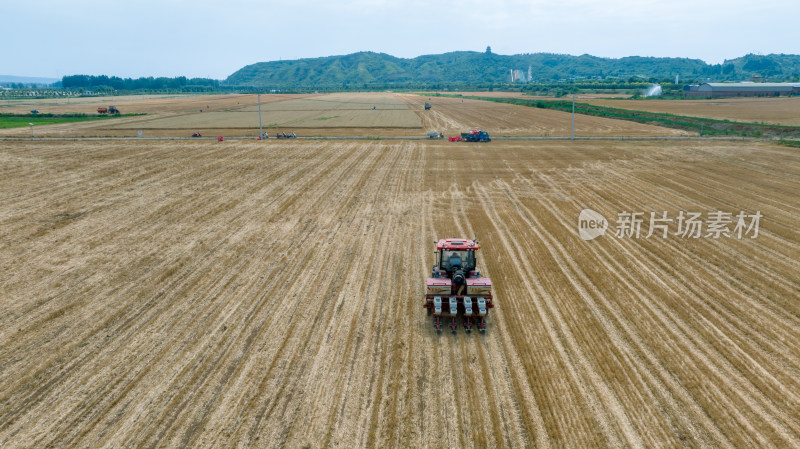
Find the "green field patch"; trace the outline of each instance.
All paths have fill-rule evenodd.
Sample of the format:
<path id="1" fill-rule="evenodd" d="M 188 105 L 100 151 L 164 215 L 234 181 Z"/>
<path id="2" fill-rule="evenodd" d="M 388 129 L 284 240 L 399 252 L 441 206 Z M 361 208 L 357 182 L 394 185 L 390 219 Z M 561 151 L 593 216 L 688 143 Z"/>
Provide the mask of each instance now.
<path id="1" fill-rule="evenodd" d="M 785 146 L 797 148 L 800 148 L 800 141 L 796 140 L 785 140 L 781 139 L 778 143 Z"/>
<path id="2" fill-rule="evenodd" d="M 103 120 L 107 120 L 123 116 L 143 115 L 141 114 L 124 114 L 109 116 L 96 116 L 84 114 L 0 114 L 0 129 L 26 127 L 33 123 L 33 126 L 37 126 L 77 122 Z"/>
<path id="3" fill-rule="evenodd" d="M 313 119 L 315 120 L 325 120 L 337 118 L 340 116 L 338 115 L 334 115 L 336 116 L 320 117 Z"/>

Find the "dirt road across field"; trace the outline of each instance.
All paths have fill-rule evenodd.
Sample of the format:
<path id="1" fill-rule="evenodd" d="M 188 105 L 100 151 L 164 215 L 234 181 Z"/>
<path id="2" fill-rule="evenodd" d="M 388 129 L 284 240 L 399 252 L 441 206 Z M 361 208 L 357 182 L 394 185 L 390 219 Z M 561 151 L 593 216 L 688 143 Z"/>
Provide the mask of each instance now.
<path id="1" fill-rule="evenodd" d="M 122 142 L 5 142 L 0 148 L 0 444 L 6 447 L 573 447 L 800 447 L 800 154 L 794 149 L 752 142 L 495 142 L 485 145 L 406 141 Z M 430 272 L 434 239 L 459 236 L 480 238 L 479 268 L 493 280 L 496 303 L 486 334 L 436 334 L 422 306 L 424 279 Z M 735 214 L 761 215 L 761 221 L 741 236 L 681 238 L 675 222 L 647 237 L 651 212 L 677 219 L 681 212 L 700 212 L 705 220 L 715 211 Z M 578 215 L 589 207 L 611 222 L 606 234 L 588 242 L 578 236 Z M 643 213 L 641 236 L 613 235 L 624 213 Z"/>

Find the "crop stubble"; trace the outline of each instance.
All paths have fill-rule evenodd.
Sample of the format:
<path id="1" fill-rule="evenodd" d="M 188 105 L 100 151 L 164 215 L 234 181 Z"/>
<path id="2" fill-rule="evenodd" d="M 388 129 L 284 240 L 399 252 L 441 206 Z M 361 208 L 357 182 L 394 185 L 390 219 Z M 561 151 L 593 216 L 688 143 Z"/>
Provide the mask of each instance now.
<path id="1" fill-rule="evenodd" d="M 7 447 L 82 446 L 299 446 L 668 447 L 784 447 L 800 445 L 800 340 L 798 199 L 800 157 L 795 150 L 765 144 L 602 142 L 451 144 L 440 142 L 269 142 L 13 143 L 0 149 L 0 299 L 0 445 Z M 477 236 L 482 240 L 480 268 L 494 280 L 497 303 L 486 335 L 436 335 L 421 305 L 422 285 L 432 262 L 432 241 L 442 236 Z M 760 211 L 764 215 L 758 239 L 620 239 L 607 235 L 588 243 L 577 238 L 577 213 L 588 206 L 612 220 L 622 211 Z"/>
<path id="2" fill-rule="evenodd" d="M 765 123 L 789 126 L 800 126 L 800 98 L 794 97 L 773 97 L 765 98 L 743 97 L 735 98 L 677 100 L 654 100 L 589 99 L 589 103 L 607 107 L 655 112 L 733 121 Z"/>
<path id="3" fill-rule="evenodd" d="M 494 136 L 571 136 L 572 115 L 565 112 L 531 107 L 451 97 L 425 97 L 407 94 L 395 94 L 421 116 L 423 129 L 442 131 L 448 135 L 458 135 L 462 132 L 475 128 L 487 130 Z M 589 116 L 578 114 L 575 119 L 575 136 L 684 136 L 690 133 L 678 130 L 620 120 Z M 423 111 L 423 105 L 428 100 L 432 106 L 431 110 Z"/>
<path id="4" fill-rule="evenodd" d="M 487 130 L 494 136 L 569 136 L 571 132 L 571 115 L 565 112 L 474 100 L 444 97 L 432 97 L 433 108 L 426 112 L 423 107 L 427 97 L 411 94 L 376 92 L 371 93 L 303 94 L 276 94 L 262 95 L 262 127 L 271 134 L 296 130 L 298 136 L 424 136 L 429 131 L 439 131 L 451 136 L 476 128 Z M 206 136 L 256 136 L 259 129 L 257 95 L 208 95 L 159 98 L 129 96 L 116 98 L 118 106 L 125 112 L 144 112 L 148 115 L 89 122 L 19 128 L 0 130 L 0 136 L 29 136 L 32 130 L 37 137 L 135 137 L 141 129 L 144 137 L 187 137 L 197 131 Z M 689 135 L 684 131 L 619 120 L 578 115 L 575 121 L 576 136 L 676 136 Z M 42 104 L 28 103 L 11 107 L 9 111 L 26 112 L 26 108 L 38 107 L 43 112 L 79 112 L 93 114 L 97 105 L 108 103 L 107 98 L 90 103 L 85 99 L 80 103 L 67 105 L 64 101 L 40 100 Z"/>

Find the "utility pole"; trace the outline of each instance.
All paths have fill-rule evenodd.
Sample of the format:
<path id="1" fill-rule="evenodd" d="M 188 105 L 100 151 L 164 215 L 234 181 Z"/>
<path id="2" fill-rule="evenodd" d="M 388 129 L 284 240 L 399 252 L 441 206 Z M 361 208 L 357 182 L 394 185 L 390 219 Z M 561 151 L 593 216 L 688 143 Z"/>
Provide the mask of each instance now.
<path id="1" fill-rule="evenodd" d="M 575 94 L 573 94 L 572 97 L 572 117 L 571 136 L 571 140 L 574 140 L 575 136 Z"/>
<path id="2" fill-rule="evenodd" d="M 258 102 L 259 122 L 259 126 L 260 132 L 259 137 L 263 137 L 262 119 L 261 116 L 261 111 L 260 92 L 258 95 Z"/>

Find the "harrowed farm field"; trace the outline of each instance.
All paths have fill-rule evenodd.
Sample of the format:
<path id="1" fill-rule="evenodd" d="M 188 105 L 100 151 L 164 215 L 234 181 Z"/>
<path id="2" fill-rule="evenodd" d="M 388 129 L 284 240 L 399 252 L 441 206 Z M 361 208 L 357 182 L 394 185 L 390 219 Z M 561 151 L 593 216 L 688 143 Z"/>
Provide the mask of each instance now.
<path id="1" fill-rule="evenodd" d="M 0 144 L 0 447 L 727 447 L 799 447 L 800 433 L 800 151 L 766 141 L 698 140 L 498 140 L 484 145 L 422 140 L 296 139 L 298 140 L 5 140 Z M 510 135 L 569 132 L 568 114 L 509 105 L 447 99 L 434 105 L 435 116 L 418 111 L 427 97 L 384 94 L 373 99 L 398 111 L 376 119 L 358 106 L 319 109 L 316 115 L 351 120 L 350 132 L 395 130 L 397 134 L 430 127 L 495 127 Z M 494 281 L 495 305 L 486 334 L 436 334 L 423 306 L 424 280 L 430 274 L 435 238 L 479 237 L 479 268 Z M 675 218 L 682 212 L 760 213 L 758 234 L 682 237 L 673 221 L 667 234 L 647 235 L 651 211 Z M 586 117 L 582 128 L 597 135 L 676 135 L 674 130 Z M 611 222 L 606 234 L 590 241 L 579 238 L 578 217 L 583 209 L 593 209 Z M 614 233 L 626 211 L 647 214 L 639 236 Z M 286 120 L 311 120 L 309 98 L 288 98 Z M 95 124 L 53 125 L 50 136 L 98 132 Z M 327 101 L 368 103 L 361 97 L 338 94 Z M 226 101 L 253 104 L 250 96 Z"/>

